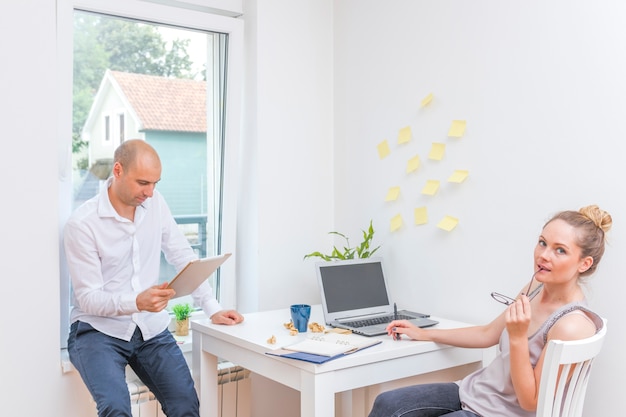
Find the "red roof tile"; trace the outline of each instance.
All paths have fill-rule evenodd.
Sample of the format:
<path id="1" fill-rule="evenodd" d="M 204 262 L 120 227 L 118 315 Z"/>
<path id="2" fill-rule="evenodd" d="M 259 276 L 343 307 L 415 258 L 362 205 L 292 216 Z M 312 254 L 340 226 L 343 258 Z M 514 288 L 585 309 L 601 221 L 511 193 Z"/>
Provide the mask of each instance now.
<path id="1" fill-rule="evenodd" d="M 189 132 L 206 132 L 206 82 L 193 80 L 168 78 L 157 76 L 110 71 L 112 75 L 117 82 L 139 118 L 145 130 Z"/>

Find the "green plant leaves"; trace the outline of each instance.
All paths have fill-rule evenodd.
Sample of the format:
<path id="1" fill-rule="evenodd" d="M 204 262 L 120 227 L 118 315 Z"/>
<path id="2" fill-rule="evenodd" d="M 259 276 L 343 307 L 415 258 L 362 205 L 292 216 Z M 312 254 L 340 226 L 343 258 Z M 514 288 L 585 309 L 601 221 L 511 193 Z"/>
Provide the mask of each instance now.
<path id="1" fill-rule="evenodd" d="M 176 320 L 179 321 L 189 318 L 194 308 L 188 303 L 184 303 L 186 304 L 177 304 L 172 307 L 172 311 L 175 316 Z"/>
<path id="2" fill-rule="evenodd" d="M 369 249 L 374 236 L 373 222 L 370 219 L 370 223 L 368 229 L 362 231 L 363 235 L 363 240 L 357 247 L 350 247 L 349 238 L 343 234 L 335 231 L 329 232 L 329 234 L 334 234 L 340 236 L 346 241 L 346 245 L 341 250 L 334 246 L 330 254 L 326 254 L 316 251 L 308 254 L 304 256 L 304 260 L 311 257 L 318 257 L 326 261 L 337 260 L 342 260 L 358 258 L 367 258 L 372 256 L 381 246 L 378 246 L 372 250 Z"/>

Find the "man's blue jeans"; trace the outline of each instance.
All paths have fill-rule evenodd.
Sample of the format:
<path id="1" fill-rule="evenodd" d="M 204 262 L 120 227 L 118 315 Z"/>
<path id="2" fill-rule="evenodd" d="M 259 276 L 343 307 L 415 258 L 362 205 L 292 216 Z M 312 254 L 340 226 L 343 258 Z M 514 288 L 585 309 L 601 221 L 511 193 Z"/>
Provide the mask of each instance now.
<path id="1" fill-rule="evenodd" d="M 148 341 L 144 341 L 139 327 L 129 342 L 106 335 L 96 330 L 89 324 L 78 321 L 72 324 L 68 340 L 68 349 L 71 362 L 78 371 L 96 403 L 99 417 L 131 417 L 130 398 L 126 381 L 125 369 L 128 364 L 160 402 L 164 413 L 169 417 L 199 417 L 199 402 L 188 366 L 174 338 L 167 329 Z"/>
<path id="2" fill-rule="evenodd" d="M 459 388 L 457 384 L 453 383 L 438 383 L 434 384 L 425 384 L 406 387 L 378 394 L 369 417 L 437 417 L 441 416 L 452 417 L 478 417 L 474 413 L 461 409 L 461 403 L 459 397 Z"/>

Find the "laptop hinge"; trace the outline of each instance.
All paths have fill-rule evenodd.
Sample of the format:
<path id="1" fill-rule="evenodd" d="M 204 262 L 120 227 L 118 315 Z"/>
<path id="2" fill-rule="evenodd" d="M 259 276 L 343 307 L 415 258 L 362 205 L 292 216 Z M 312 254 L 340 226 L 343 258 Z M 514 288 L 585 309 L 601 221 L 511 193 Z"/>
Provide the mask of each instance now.
<path id="1" fill-rule="evenodd" d="M 373 313 L 367 314 L 354 316 L 346 317 L 335 319 L 337 322 L 350 321 L 360 320 L 362 319 L 375 317 L 380 316 L 385 316 L 390 314 L 386 311 L 382 311 L 380 312 Z"/>

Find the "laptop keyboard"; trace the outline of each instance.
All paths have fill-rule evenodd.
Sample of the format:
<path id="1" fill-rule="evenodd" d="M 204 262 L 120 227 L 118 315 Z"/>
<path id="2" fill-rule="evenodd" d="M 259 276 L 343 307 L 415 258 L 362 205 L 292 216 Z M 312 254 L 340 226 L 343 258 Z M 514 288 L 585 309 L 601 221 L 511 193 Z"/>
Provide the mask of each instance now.
<path id="1" fill-rule="evenodd" d="M 393 315 L 389 315 L 387 316 L 383 316 L 367 319 L 359 320 L 348 322 L 343 322 L 342 324 L 350 326 L 356 328 L 364 327 L 372 325 L 384 324 L 389 323 L 395 319 Z M 410 320 L 415 318 L 414 316 L 410 316 L 401 314 L 398 314 L 397 319 L 400 320 Z"/>

